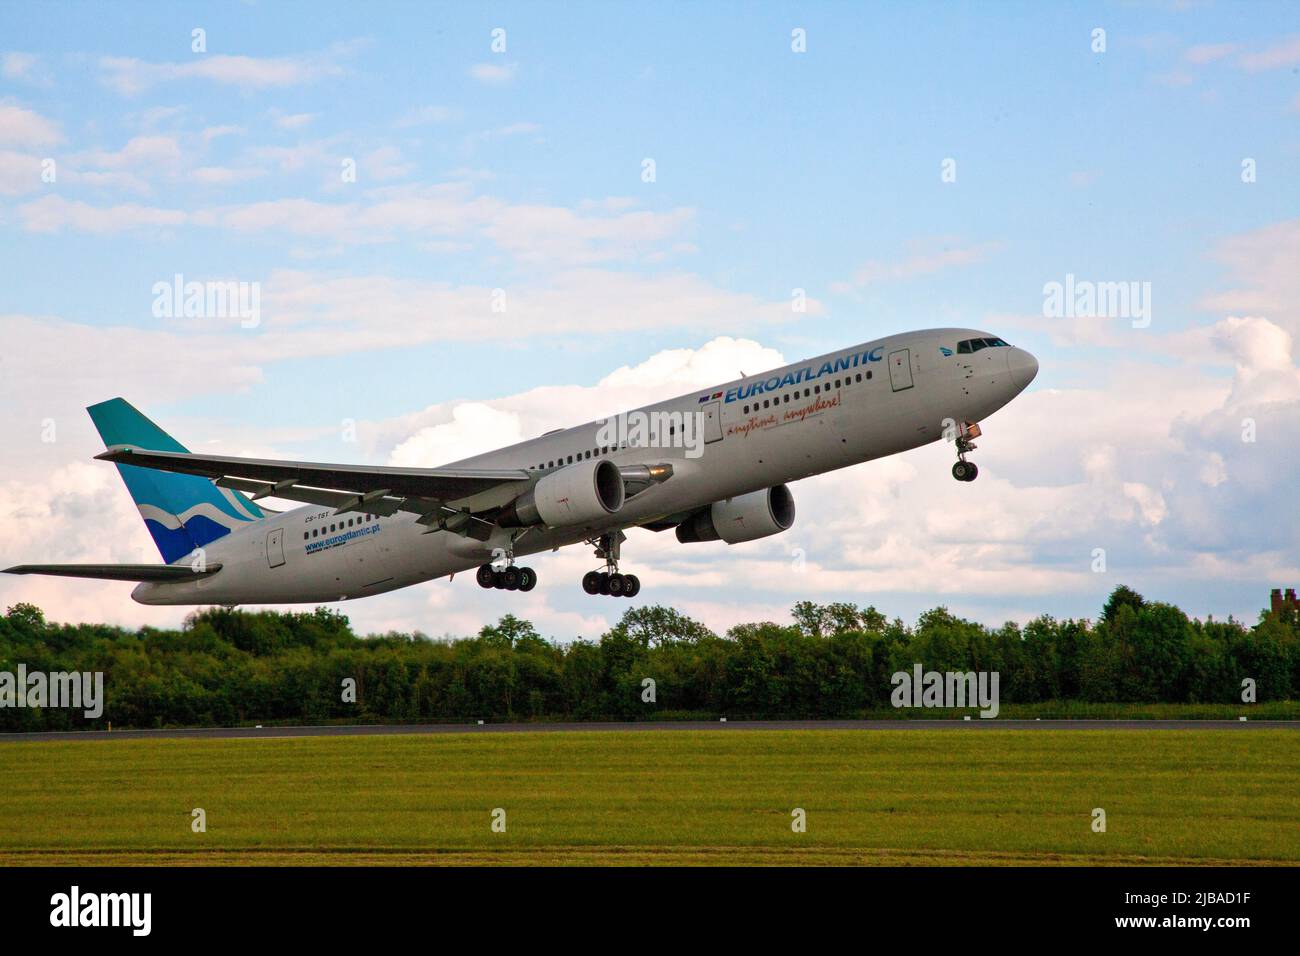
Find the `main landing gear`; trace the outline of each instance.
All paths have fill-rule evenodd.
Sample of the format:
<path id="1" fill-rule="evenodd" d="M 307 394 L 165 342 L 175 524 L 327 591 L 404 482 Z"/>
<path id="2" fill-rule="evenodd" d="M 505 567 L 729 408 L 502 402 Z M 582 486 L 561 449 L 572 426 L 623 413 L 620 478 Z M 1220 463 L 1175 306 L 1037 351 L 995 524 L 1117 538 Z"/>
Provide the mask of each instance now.
<path id="1" fill-rule="evenodd" d="M 599 594 L 632 598 L 640 591 L 641 583 L 635 574 L 623 574 L 618 571 L 618 564 L 621 543 L 626 536 L 620 531 L 601 536 L 588 542 L 596 546 L 595 557 L 605 560 L 605 571 L 590 571 L 583 577 L 582 584 L 585 593 L 592 595 Z"/>
<path id="2" fill-rule="evenodd" d="M 476 573 L 476 579 L 481 587 L 527 592 L 532 590 L 537 582 L 537 574 L 532 568 L 516 566 L 511 563 L 502 569 L 496 569 L 490 564 L 481 565 Z"/>
<path id="3" fill-rule="evenodd" d="M 972 439 L 981 435 L 980 425 L 972 423 L 962 423 L 956 442 L 958 460 L 952 467 L 951 472 L 955 480 L 968 482 L 973 481 L 977 478 L 979 471 L 975 463 L 967 461 L 965 455 L 977 448 Z"/>

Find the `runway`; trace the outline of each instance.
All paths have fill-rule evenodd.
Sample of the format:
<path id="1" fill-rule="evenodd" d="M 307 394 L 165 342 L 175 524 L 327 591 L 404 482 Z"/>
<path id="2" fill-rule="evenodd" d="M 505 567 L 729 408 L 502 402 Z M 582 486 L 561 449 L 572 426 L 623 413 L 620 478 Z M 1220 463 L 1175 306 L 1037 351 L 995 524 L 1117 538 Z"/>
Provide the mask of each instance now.
<path id="1" fill-rule="evenodd" d="M 461 734 L 470 733 L 545 733 L 635 731 L 733 731 L 800 730 L 906 731 L 934 730 L 978 732 L 990 730 L 1058 730 L 1081 731 L 1093 730 L 1150 731 L 1199 730 L 1242 731 L 1265 729 L 1300 730 L 1300 721 L 1188 720 L 1007 720 L 973 718 L 969 720 L 840 720 L 608 722 L 354 725 L 294 726 L 12 733 L 0 734 L 0 742 L 75 741 L 99 741 L 148 739 L 282 739 L 315 737 Z"/>

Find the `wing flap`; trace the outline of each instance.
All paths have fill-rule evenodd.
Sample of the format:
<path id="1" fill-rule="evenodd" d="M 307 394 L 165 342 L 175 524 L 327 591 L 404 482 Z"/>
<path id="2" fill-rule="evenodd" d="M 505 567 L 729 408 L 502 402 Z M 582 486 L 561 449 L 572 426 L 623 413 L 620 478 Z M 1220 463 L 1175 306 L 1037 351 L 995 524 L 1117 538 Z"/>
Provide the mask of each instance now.
<path id="1" fill-rule="evenodd" d="M 37 574 L 135 582 L 170 582 L 211 576 L 221 569 L 221 563 L 209 563 L 204 571 L 196 571 L 185 565 L 105 564 L 26 564 L 3 569 L 5 574 Z"/>
<path id="2" fill-rule="evenodd" d="M 251 494 L 255 500 L 270 496 L 303 503 L 323 506 L 343 510 L 358 497 L 350 492 L 300 486 L 296 484 L 286 486 L 279 484 L 242 478 L 222 477 L 215 482 L 218 486 Z M 358 505 L 350 510 L 384 516 L 389 516 L 402 509 L 404 499 L 383 496 Z"/>

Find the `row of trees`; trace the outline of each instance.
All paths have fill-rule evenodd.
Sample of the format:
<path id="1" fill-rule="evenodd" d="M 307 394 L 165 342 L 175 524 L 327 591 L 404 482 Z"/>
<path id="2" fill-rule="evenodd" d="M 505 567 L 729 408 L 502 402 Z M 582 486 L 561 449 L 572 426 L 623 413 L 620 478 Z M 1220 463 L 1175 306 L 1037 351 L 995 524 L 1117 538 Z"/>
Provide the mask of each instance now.
<path id="1" fill-rule="evenodd" d="M 1240 703 L 1244 679 L 1255 682 L 1259 701 L 1291 700 L 1300 690 L 1300 626 L 1290 617 L 1264 613 L 1257 624 L 1191 620 L 1173 605 L 1149 601 L 1124 586 L 1113 592 L 1097 621 L 1036 618 L 1023 628 L 1011 622 L 994 630 L 936 608 L 909 627 L 869 607 L 801 602 L 793 610 L 794 624 L 740 624 L 722 636 L 668 607 L 632 607 L 599 641 L 548 642 L 528 623 L 509 614 L 472 638 L 432 640 L 420 633 L 357 637 L 344 616 L 323 607 L 303 614 L 210 609 L 193 614 L 179 631 L 49 623 L 33 605 L 13 606 L 0 621 L 0 680 L 23 663 L 29 672 L 103 671 L 106 706 L 97 721 L 69 709 L 0 707 L 0 730 L 58 729 L 81 726 L 147 727 L 268 722 L 468 720 L 501 718 L 634 719 L 688 713 L 761 717 L 850 717 L 890 709 L 891 675 L 921 663 L 926 671 L 998 671 L 1002 704 L 1054 701 L 1111 702 Z"/>

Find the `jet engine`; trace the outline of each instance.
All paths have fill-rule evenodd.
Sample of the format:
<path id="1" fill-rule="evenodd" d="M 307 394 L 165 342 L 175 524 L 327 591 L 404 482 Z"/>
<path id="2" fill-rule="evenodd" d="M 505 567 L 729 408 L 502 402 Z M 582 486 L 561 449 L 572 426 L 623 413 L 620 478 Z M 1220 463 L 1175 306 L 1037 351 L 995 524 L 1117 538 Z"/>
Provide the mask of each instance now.
<path id="1" fill-rule="evenodd" d="M 600 522 L 621 509 L 625 499 L 625 485 L 619 468 L 609 459 L 593 459 L 574 463 L 544 476 L 529 490 L 509 504 L 498 518 L 498 523 L 507 528 L 543 524 L 550 527 L 565 527 Z"/>
<path id="2" fill-rule="evenodd" d="M 722 540 L 729 544 L 742 543 L 775 534 L 789 529 L 795 520 L 795 506 L 793 496 L 785 484 L 717 502 L 706 509 L 691 516 L 677 526 L 676 535 L 681 543 Z"/>

